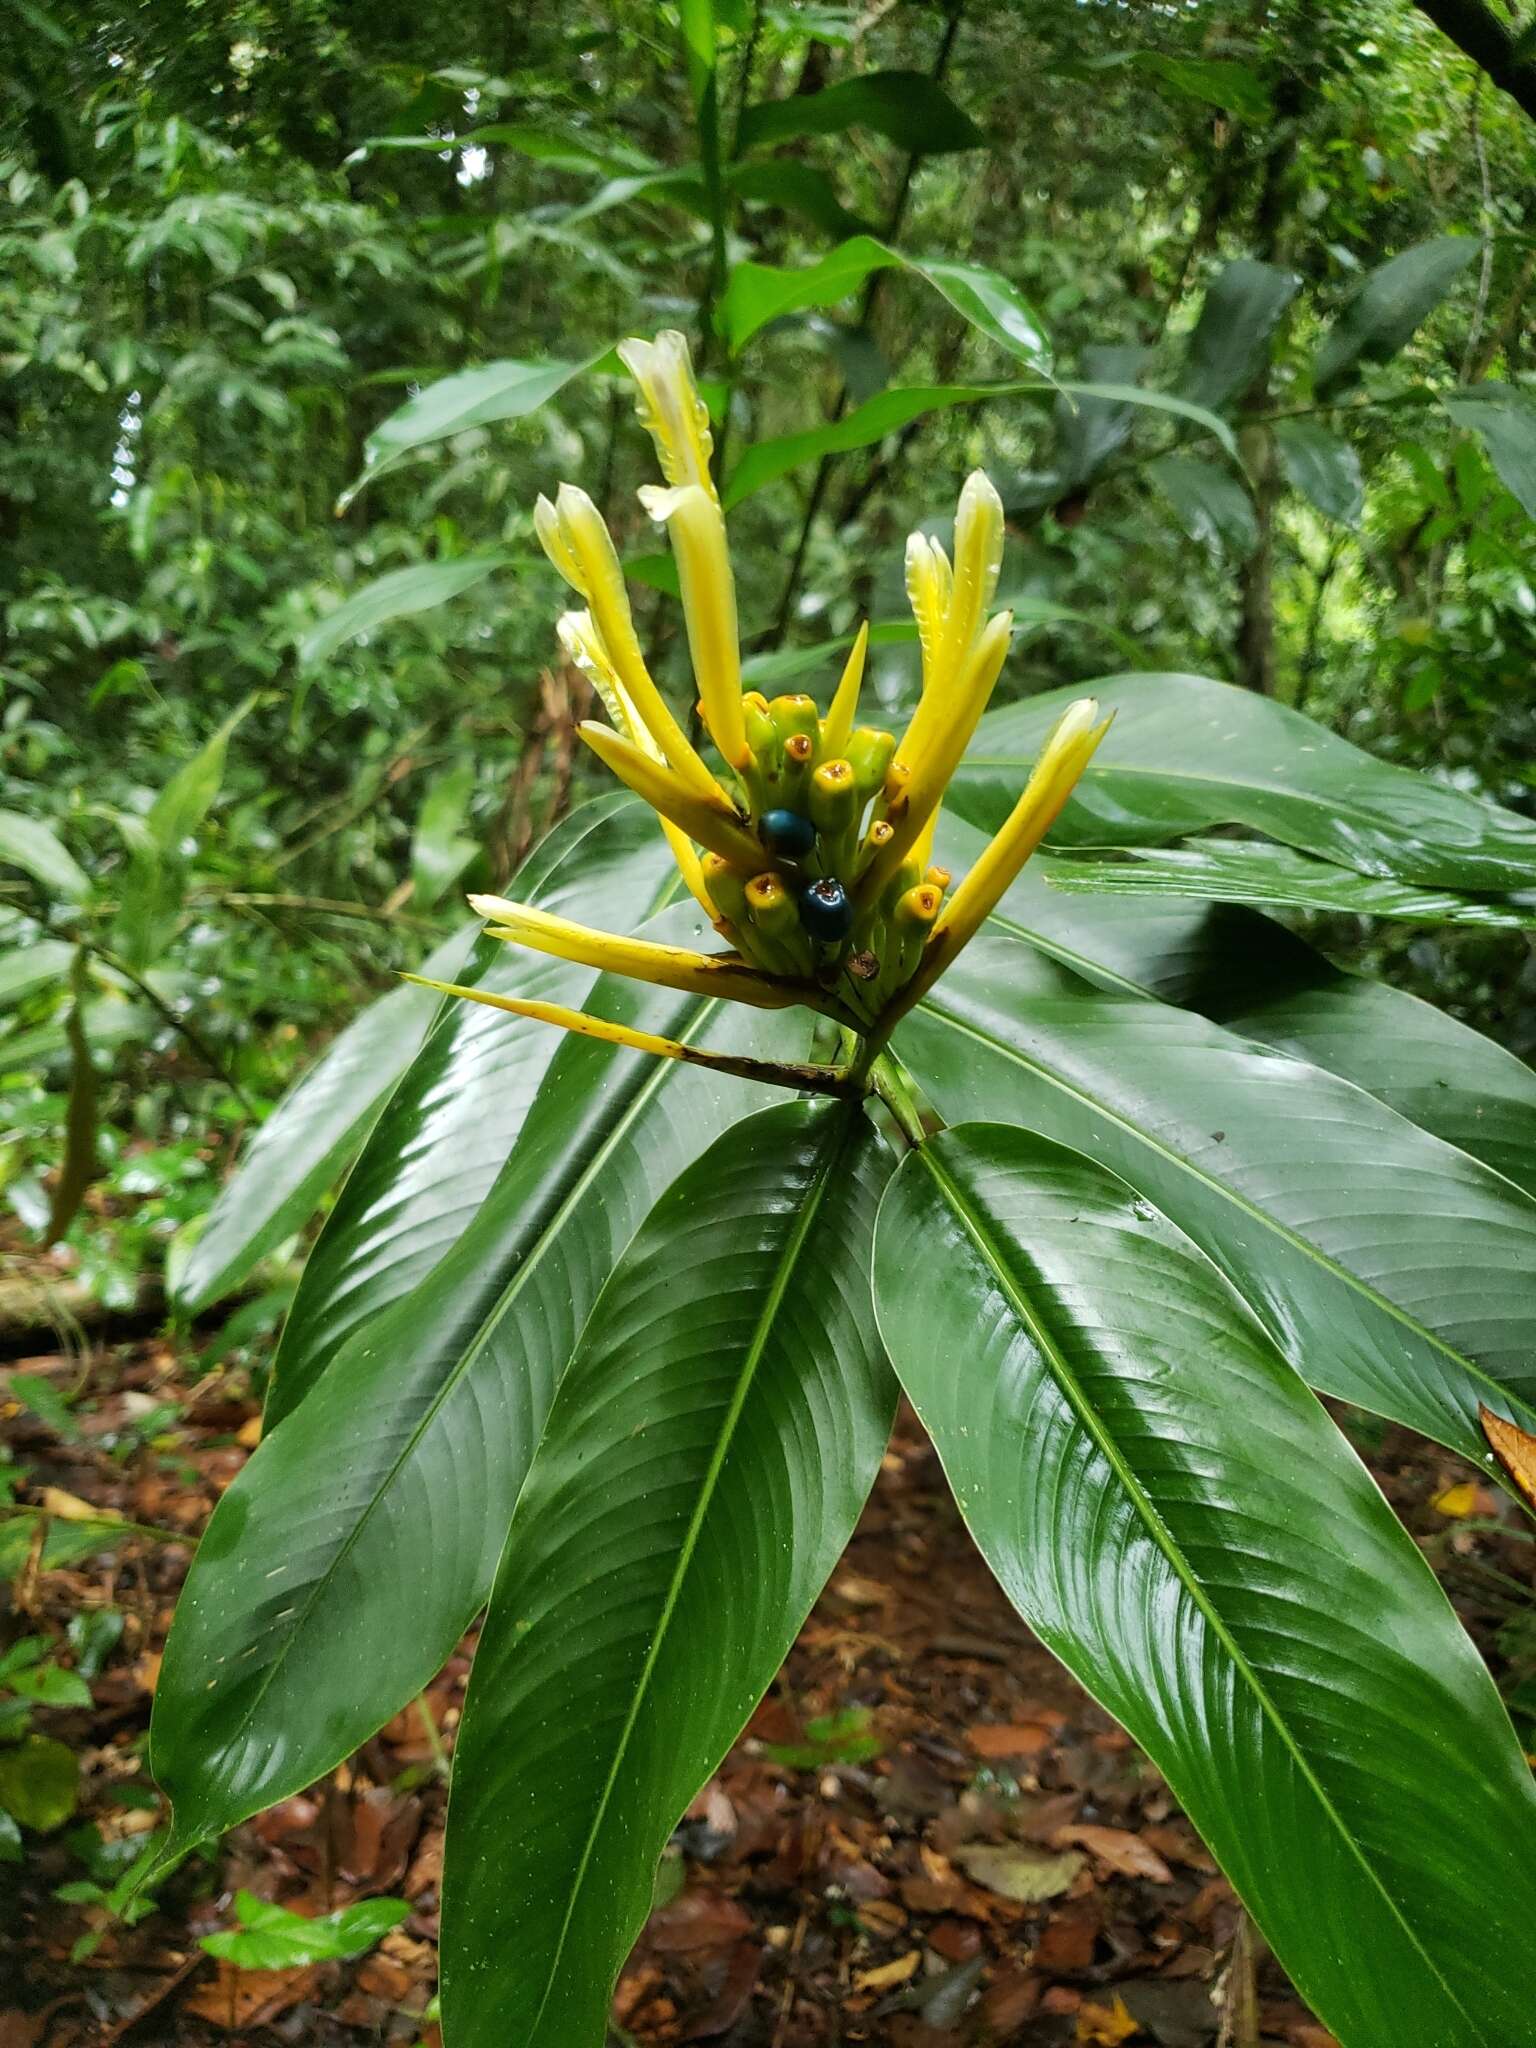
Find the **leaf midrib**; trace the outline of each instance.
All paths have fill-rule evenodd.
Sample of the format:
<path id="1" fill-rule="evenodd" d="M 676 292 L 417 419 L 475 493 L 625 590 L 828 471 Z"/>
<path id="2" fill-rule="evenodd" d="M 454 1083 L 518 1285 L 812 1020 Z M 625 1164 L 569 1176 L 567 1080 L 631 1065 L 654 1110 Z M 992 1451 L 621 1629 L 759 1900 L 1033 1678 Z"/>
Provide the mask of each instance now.
<path id="1" fill-rule="evenodd" d="M 1235 1670 L 1278 1735 L 1329 1822 L 1458 2015 L 1471 2025 L 1476 2025 L 1349 1828 L 1265 1684 L 1241 1648 L 1170 1527 L 1147 1492 L 1068 1361 L 1014 1284 L 1011 1272 L 962 1190 L 925 1144 L 916 1153 L 976 1247 L 1073 1410 L 1118 1479 L 1137 1514 L 1229 1657 Z"/>
<path id="2" fill-rule="evenodd" d="M 529 2029 L 530 2043 L 536 2036 L 556 1984 L 562 1958 L 586 1878 L 618 1779 L 730 1448 L 776 1317 L 825 1195 L 833 1168 L 853 1127 L 851 1109 L 830 1122 L 830 1139 L 779 1258 L 746 1352 L 736 1386 L 721 1425 L 677 1559 L 571 1884 L 567 1905 L 548 1968 L 544 1989 Z"/>
<path id="3" fill-rule="evenodd" d="M 1031 1058 L 996 1036 L 927 1000 L 918 1007 L 940 1023 L 975 1038 L 1133 1137 L 1139 1143 L 1212 1192 L 1337 1279 L 1393 1321 L 1409 1331 L 1504 1403 L 1515 1405 L 1529 1415 L 1534 1411 L 1526 1397 L 1500 1382 L 1478 1364 L 1306 1238 L 1224 1182 L 1212 1176 L 1101 1099 L 1088 1093 L 1042 1062 Z M 1268 1316 L 1231 1275 L 1227 1276 L 1284 1356 L 1287 1349 Z"/>

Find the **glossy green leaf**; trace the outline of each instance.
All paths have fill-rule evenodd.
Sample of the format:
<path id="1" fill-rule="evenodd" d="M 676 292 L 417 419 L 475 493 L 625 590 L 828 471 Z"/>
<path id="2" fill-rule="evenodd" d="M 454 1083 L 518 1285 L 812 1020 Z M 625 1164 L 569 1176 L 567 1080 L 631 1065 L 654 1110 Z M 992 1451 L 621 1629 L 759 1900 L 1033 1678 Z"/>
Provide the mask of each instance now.
<path id="1" fill-rule="evenodd" d="M 413 1043 L 381 1079 L 388 1099 L 310 1254 L 278 1348 L 266 1409 L 269 1427 L 290 1411 L 354 1331 L 417 1284 L 457 1239 L 497 1177 L 562 1038 L 548 1026 L 480 1005 L 449 1001 L 438 1010 L 424 1044 Z M 675 887 L 675 865 L 647 807 L 617 791 L 579 808 L 536 848 L 511 885 L 516 896 L 557 914 L 629 932 Z M 481 938 L 464 969 L 437 978 L 463 979 L 496 992 L 580 1006 L 597 978 L 589 969 Z M 358 1077 L 367 1078 L 366 1048 L 359 1047 Z M 431 1018 L 435 1000 L 425 991 L 401 991 L 422 997 Z"/>
<path id="2" fill-rule="evenodd" d="M 1227 263 L 1208 285 L 1199 318 L 1189 342 L 1179 394 L 1207 408 L 1219 409 L 1246 392 L 1269 361 L 1273 337 L 1300 287 L 1300 277 L 1288 270 L 1248 258 Z"/>
<path id="3" fill-rule="evenodd" d="M 1536 823 L 1368 755 L 1295 711 L 1250 691 L 1192 675 L 1130 674 L 1050 692 L 988 714 L 951 788 L 950 806 L 972 823 L 995 830 L 1014 804 L 1044 734 L 1071 699 L 1090 689 L 1117 718 L 1055 831 L 1057 845 L 1154 844 L 1220 824 L 1234 824 L 1362 871 L 1470 891 L 1514 891 L 1536 886 Z"/>
<path id="4" fill-rule="evenodd" d="M 1185 533 L 1216 558 L 1226 555 L 1245 560 L 1258 545 L 1258 525 L 1252 502 L 1243 484 L 1226 471 L 1196 457 L 1170 453 L 1148 463 L 1146 475 L 1167 500 Z"/>
<path id="5" fill-rule="evenodd" d="M 300 668 L 311 668 L 329 660 L 342 646 L 396 619 L 415 615 L 443 604 L 480 583 L 511 559 L 507 554 L 498 552 L 477 554 L 444 561 L 421 562 L 388 573 L 363 585 L 304 634 L 296 650 Z"/>
<path id="6" fill-rule="evenodd" d="M 1456 425 L 1476 434 L 1481 440 L 1500 479 L 1532 518 L 1536 518 L 1536 398 L 1530 391 L 1491 381 L 1442 395 L 1442 403 Z"/>
<path id="7" fill-rule="evenodd" d="M 1277 421 L 1272 433 L 1284 478 L 1327 518 L 1350 527 L 1358 527 L 1364 505 L 1364 476 L 1356 449 L 1312 419 L 1293 419 Z"/>
<path id="8" fill-rule="evenodd" d="M 764 1100 L 762 1087 L 585 1037 L 563 1037 L 509 1159 L 458 1241 L 421 1283 L 351 1335 L 299 1405 L 288 1410 L 220 1500 L 178 1605 L 156 1694 L 151 1746 L 155 1774 L 174 1804 L 171 1856 L 324 1774 L 420 1690 L 440 1667 L 487 1594 L 517 1496 L 581 1326 L 614 1261 L 662 1190 L 711 1140 Z M 605 979 L 590 1004 L 641 1028 L 741 1052 L 795 1048 L 791 1020 Z M 437 1152 L 435 1175 L 453 1176 L 452 1153 Z"/>
<path id="9" fill-rule="evenodd" d="M 172 1298 L 185 1313 L 196 1314 L 234 1290 L 257 1263 L 311 1218 L 386 1098 L 415 1055 L 439 1004 L 431 990 L 401 986 L 372 1002 L 348 1024 L 249 1140 L 231 1177 L 212 1204 L 198 1238 L 177 1270 Z M 475 927 L 465 927 L 423 962 L 423 974 L 450 980 L 457 974 L 475 938 Z"/>
<path id="10" fill-rule="evenodd" d="M 1536 1203 L 1500 1175 L 1412 1125 L 1348 1082 L 1237 1036 L 1184 1009 L 1100 991 L 1011 935 L 980 935 L 898 1033 L 897 1046 L 946 1122 L 1008 1119 L 1084 1152 L 1119 1174 L 1196 1240 L 1229 1277 L 1296 1370 L 1322 1388 L 1482 1460 L 1479 1400 L 1531 1428 L 1536 1422 Z"/>
<path id="11" fill-rule="evenodd" d="M 41 988 L 63 985 L 76 949 L 68 942 L 60 940 L 39 940 L 31 944 L 18 947 L 0 955 L 0 1009 L 10 1008 Z"/>
<path id="12" fill-rule="evenodd" d="M 1049 857 L 1043 862 L 1046 879 L 1058 888 L 1085 893 L 1145 896 L 1171 894 L 1228 902 L 1312 909 L 1487 929 L 1522 930 L 1536 928 L 1536 895 L 1523 907 L 1508 901 L 1480 900 L 1356 873 L 1289 848 L 1253 841 L 1208 838 L 1169 849 L 1140 848 Z"/>
<path id="13" fill-rule="evenodd" d="M 445 2021 L 459 2048 L 568 2048 L 601 2043 L 611 1985 L 650 1908 L 657 1862 L 673 1827 L 767 1688 L 850 1535 L 876 1473 L 894 1415 L 895 1387 L 873 1335 L 868 1269 L 875 1204 L 891 1160 L 857 1105 L 786 1103 L 737 1126 L 685 1173 L 654 1208 L 602 1293 L 556 1401 L 513 1523 L 479 1646 L 456 1753 L 443 1933 Z"/>
<path id="14" fill-rule="evenodd" d="M 51 893 L 69 902 L 83 901 L 90 891 L 89 879 L 51 828 L 23 813 L 0 810 L 0 867 L 20 868 Z"/>
<path id="15" fill-rule="evenodd" d="M 1364 361 L 1383 362 L 1398 352 L 1446 295 L 1484 245 L 1477 237 L 1447 235 L 1417 244 L 1372 271 L 1319 345 L 1314 365 L 1314 380 L 1319 393 L 1337 385 Z"/>
<path id="16" fill-rule="evenodd" d="M 473 427 L 527 416 L 558 394 L 571 380 L 597 363 L 606 350 L 578 362 L 502 360 L 441 378 L 413 396 L 374 430 L 365 443 L 363 472 L 338 501 L 338 510 L 345 510 L 360 491 L 415 450 Z"/>
<path id="17" fill-rule="evenodd" d="M 880 1327 L 979 1546 L 1025 1621 L 1141 1743 L 1208 1842 L 1304 1997 L 1349 2048 L 1504 2048 L 1531 2033 L 1523 1981 L 1488 1958 L 1519 1954 L 1536 1907 L 1536 1791 L 1494 1686 L 1422 1558 L 1334 1427 L 1188 1239 L 1101 1167 L 1018 1129 L 970 1124 L 925 1145 L 902 1165 L 881 1208 L 875 1261 Z"/>
<path id="18" fill-rule="evenodd" d="M 306 1916 L 242 1890 L 236 1893 L 234 1906 L 239 1928 L 202 1937 L 200 1946 L 209 1954 L 247 1970 L 277 1970 L 361 1955 L 410 1916 L 410 1902 L 397 1899 L 367 1899 L 326 1915 Z"/>
<path id="19" fill-rule="evenodd" d="M 740 200 L 777 207 L 800 215 L 833 239 L 840 239 L 869 232 L 867 224 L 844 206 L 830 177 L 813 166 L 789 159 L 737 163 L 730 166 L 726 177 L 730 189 Z"/>
<path id="20" fill-rule="evenodd" d="M 802 137 L 839 133 L 856 126 L 871 129 L 910 154 L 929 155 L 959 152 L 985 146 L 985 135 L 933 77 L 914 70 L 889 70 L 847 78 L 822 90 L 749 106 L 743 114 L 738 146 L 748 150 Z"/>
<path id="21" fill-rule="evenodd" d="M 418 813 L 412 847 L 413 905 L 422 910 L 432 909 L 460 878 L 479 851 L 479 841 L 464 831 L 477 777 L 473 762 L 444 770 L 426 786 Z"/>
<path id="22" fill-rule="evenodd" d="M 871 236 L 852 237 L 815 264 L 789 270 L 747 261 L 734 266 L 718 310 L 718 323 L 734 354 L 767 323 L 792 312 L 835 304 L 855 292 L 876 270 L 904 268 L 932 285 L 967 322 L 1038 372 L 1049 368 L 1049 344 L 1035 315 L 1008 280 L 979 266 L 938 259 L 909 259 Z"/>

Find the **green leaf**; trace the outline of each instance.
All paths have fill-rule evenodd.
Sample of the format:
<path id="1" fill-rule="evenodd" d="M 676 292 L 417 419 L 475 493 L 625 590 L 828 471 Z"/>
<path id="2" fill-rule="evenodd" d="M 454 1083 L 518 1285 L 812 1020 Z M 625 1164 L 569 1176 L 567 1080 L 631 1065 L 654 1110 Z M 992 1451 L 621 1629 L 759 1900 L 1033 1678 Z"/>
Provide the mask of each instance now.
<path id="1" fill-rule="evenodd" d="M 1327 518 L 1352 528 L 1358 527 L 1364 506 L 1364 480 L 1360 460 L 1355 448 L 1313 420 L 1295 419 L 1278 421 L 1272 431 L 1281 468 L 1288 482 Z"/>
<path id="2" fill-rule="evenodd" d="M 0 1863 L 18 1864 L 25 1860 L 19 1826 L 11 1815 L 0 1809 Z"/>
<path id="3" fill-rule="evenodd" d="M 310 1219 L 391 1090 L 409 1066 L 440 1004 L 432 991 L 401 986 L 368 1005 L 335 1039 L 249 1140 L 234 1173 L 216 1198 L 198 1237 L 176 1272 L 173 1299 L 186 1314 L 197 1314 L 232 1291 L 259 1262 Z M 465 927 L 423 962 L 423 974 L 450 980 L 460 969 L 474 938 L 474 927 Z"/>
<path id="4" fill-rule="evenodd" d="M 1327 1392 L 1392 1418 L 1480 1461 L 1485 1455 L 1477 1403 L 1536 1423 L 1536 1203 L 1499 1175 L 1409 1124 L 1348 1082 L 1236 1037 L 1188 1011 L 1101 991 L 1002 932 L 977 937 L 898 1032 L 897 1046 L 946 1122 L 1008 1118 L 1099 1160 L 1171 1217 L 1221 1268 L 1298 1372 Z"/>
<path id="5" fill-rule="evenodd" d="M 45 888 L 68 902 L 82 902 L 90 892 L 90 880 L 49 827 L 23 813 L 0 810 L 0 867 L 19 867 Z"/>
<path id="6" fill-rule="evenodd" d="M 163 854 L 174 857 L 182 852 L 204 823 L 216 799 L 223 780 L 228 741 L 253 708 L 255 697 L 247 697 L 218 727 L 196 754 L 171 776 L 158 793 L 144 820 L 150 837 Z"/>
<path id="7" fill-rule="evenodd" d="M 478 584 L 512 559 L 502 552 L 476 554 L 445 561 L 419 563 L 390 572 L 362 586 L 304 634 L 297 647 L 299 668 L 311 668 L 330 659 L 343 645 L 398 618 L 415 615 L 441 605 Z"/>
<path id="8" fill-rule="evenodd" d="M 1053 886 L 1072 891 L 1142 896 L 1172 894 L 1228 902 L 1311 909 L 1489 929 L 1520 930 L 1536 929 L 1536 897 L 1526 909 L 1507 902 L 1483 901 L 1355 873 L 1288 848 L 1252 841 L 1210 838 L 1165 850 L 1141 848 L 1045 858 L 1044 873 Z"/>
<path id="9" fill-rule="evenodd" d="M 322 1776 L 419 1691 L 442 1665 L 489 1590 L 508 1524 L 554 1393 L 601 1282 L 661 1191 L 711 1140 L 762 1101 L 760 1086 L 578 1035 L 562 1040 L 510 1157 L 459 1240 L 415 1288 L 354 1332 L 300 1402 L 276 1424 L 218 1504 L 178 1606 L 155 1698 L 151 1748 L 156 1777 L 173 1802 L 173 1854 Z M 604 979 L 588 1005 L 644 1029 L 745 1053 L 797 1054 L 793 1020 Z M 435 1147 L 433 1176 L 452 1182 L 459 1162 Z"/>
<path id="10" fill-rule="evenodd" d="M 16 1672 L 6 1677 L 4 1683 L 15 1694 L 38 1705 L 49 1707 L 90 1707 L 92 1703 L 90 1688 L 75 1672 L 65 1670 L 55 1664 L 50 1663 Z"/>
<path id="11" fill-rule="evenodd" d="M 1319 394 L 1335 386 L 1366 361 L 1383 362 L 1398 352 L 1446 295 L 1483 245 L 1480 239 L 1467 236 L 1444 236 L 1413 246 L 1371 272 L 1322 341 L 1314 362 L 1314 381 Z"/>
<path id="12" fill-rule="evenodd" d="M 727 184 L 742 201 L 767 205 L 797 213 L 835 240 L 868 232 L 866 223 L 844 206 L 829 176 L 810 165 L 786 159 L 761 162 L 739 162 L 728 167 Z"/>
<path id="13" fill-rule="evenodd" d="M 307 1917 L 241 1890 L 233 1902 L 241 1930 L 203 1936 L 199 1945 L 210 1955 L 251 1970 L 282 1970 L 314 1962 L 345 1959 L 363 1954 L 408 1917 L 412 1908 L 407 1900 L 371 1898 L 322 1916 Z"/>
<path id="14" fill-rule="evenodd" d="M 0 956 L 0 1008 L 11 1008 L 42 987 L 63 985 L 76 951 L 66 940 L 41 940 L 32 944 L 16 948 Z"/>
<path id="15" fill-rule="evenodd" d="M 90 952 L 83 946 L 77 950 L 71 976 L 72 1000 L 65 1021 L 65 1033 L 70 1055 L 70 1071 L 65 1117 L 64 1152 L 52 1193 L 43 1238 L 44 1246 L 56 1245 L 67 1232 L 98 1172 L 99 1128 L 99 1082 L 88 1030 Z"/>
<path id="16" fill-rule="evenodd" d="M 1228 473 L 1194 456 L 1168 453 L 1147 464 L 1147 478 L 1163 493 L 1188 536 L 1216 559 L 1228 554 L 1243 560 L 1254 551 L 1258 543 L 1258 523 L 1246 487 Z"/>
<path id="17" fill-rule="evenodd" d="M 384 1074 L 370 1075 L 383 1027 L 357 1044 L 357 1058 L 336 1081 L 369 1090 L 366 1104 L 358 1097 L 357 1120 L 368 1122 L 381 1098 L 388 1098 L 308 1260 L 279 1345 L 265 1411 L 269 1428 L 291 1410 L 354 1331 L 422 1280 L 466 1227 L 501 1169 L 562 1038 L 558 1030 L 482 1005 L 448 1001 L 438 1007 L 427 991 L 408 990 L 426 1006 L 413 1014 L 409 1042 L 395 1045 Z M 627 933 L 653 911 L 676 882 L 675 864 L 647 806 L 620 791 L 580 807 L 537 847 L 516 878 L 513 894 L 556 915 L 587 920 L 599 905 L 605 925 Z M 488 991 L 580 1006 L 597 979 L 591 970 L 493 940 L 480 939 L 462 972 L 427 968 L 437 978 L 463 979 Z M 260 1193 L 273 1162 L 258 1162 L 253 1150 L 244 1197 L 229 1196 L 230 1222 Z M 300 1088 L 276 1113 L 289 1121 L 282 1145 L 310 1126 Z M 434 1019 L 422 1044 L 423 1019 Z"/>
<path id="18" fill-rule="evenodd" d="M 1041 502 L 1050 503 L 1090 482 L 1130 438 L 1137 416 L 1137 407 L 1128 402 L 1062 394 L 1058 397 L 1055 410 L 1057 472 Z M 1122 387 L 1135 386 L 1151 352 L 1140 344 L 1096 344 L 1083 350 L 1083 365 L 1087 381 Z"/>
<path id="19" fill-rule="evenodd" d="M 476 426 L 527 416 L 558 394 L 571 380 L 600 361 L 606 349 L 579 362 L 501 360 L 439 379 L 412 397 L 374 430 L 365 443 L 363 472 L 338 500 L 338 511 L 344 511 L 363 488 L 394 467 L 415 450 Z"/>
<path id="20" fill-rule="evenodd" d="M 1250 66 L 1232 60 L 1183 58 L 1145 50 L 1136 52 L 1132 61 L 1164 83 L 1176 96 L 1224 111 L 1251 122 L 1268 122 L 1275 113 L 1267 86 Z"/>
<path id="21" fill-rule="evenodd" d="M 858 289 L 876 271 L 891 268 L 905 269 L 932 285 L 967 322 L 1038 372 L 1049 368 L 1049 345 L 1036 317 L 1006 278 L 978 266 L 935 259 L 909 259 L 871 236 L 851 237 L 816 264 L 789 270 L 750 262 L 738 263 L 732 270 L 716 316 L 733 354 L 768 322 L 796 311 L 835 304 Z"/>
<path id="22" fill-rule="evenodd" d="M 1300 278 L 1293 272 L 1260 261 L 1241 259 L 1226 264 L 1207 287 L 1199 318 L 1189 343 L 1179 395 L 1216 411 L 1246 392 L 1269 361 L 1273 336 L 1300 287 Z"/>
<path id="23" fill-rule="evenodd" d="M 985 135 L 931 75 L 911 70 L 889 70 L 848 78 L 822 90 L 749 106 L 743 113 L 738 147 L 746 151 L 801 137 L 840 133 L 853 126 L 867 127 L 914 156 L 953 153 L 986 146 Z"/>
<path id="24" fill-rule="evenodd" d="M 1536 518 L 1536 398 L 1529 392 L 1494 380 L 1442 395 L 1442 403 L 1456 425 L 1478 435 L 1498 476 L 1531 518 Z"/>
<path id="25" fill-rule="evenodd" d="M 477 777 L 473 762 L 443 771 L 428 784 L 418 812 L 412 848 L 413 903 L 423 911 L 432 909 L 463 874 L 479 850 L 479 841 L 463 832 Z"/>
<path id="26" fill-rule="evenodd" d="M 1239 460 L 1238 446 L 1231 427 L 1219 415 L 1175 395 L 1111 381 L 1081 381 L 1058 379 L 1055 386 L 1061 392 L 1087 399 L 1163 412 L 1192 423 L 1217 440 L 1234 461 Z"/>
<path id="27" fill-rule="evenodd" d="M 515 1516 L 484 1629 L 459 1739 L 443 1934 L 445 2019 L 460 2048 L 516 2041 L 537 2048 L 601 2040 L 612 1983 L 650 1908 L 656 1863 L 681 1812 L 715 1767 L 769 1683 L 847 1541 L 876 1473 L 894 1415 L 894 1385 L 873 1337 L 868 1271 L 874 1209 L 890 1160 L 857 1105 L 786 1103 L 737 1126 L 679 1179 L 654 1208 L 602 1293 L 559 1394 Z"/>
<path id="28" fill-rule="evenodd" d="M 1089 690 L 1117 714 L 1115 723 L 1054 832 L 1056 845 L 1153 844 L 1230 823 L 1367 873 L 1473 892 L 1504 892 L 1536 886 L 1536 823 L 1407 770 L 1377 760 L 1297 712 L 1247 690 L 1191 675 L 1129 674 L 1050 692 L 988 714 L 950 790 L 949 805 L 971 822 L 994 831 L 1013 806 L 1043 737 L 1070 699 Z"/>
<path id="29" fill-rule="evenodd" d="M 62 1825 L 74 1811 L 78 1794 L 78 1765 L 74 1753 L 61 1741 L 31 1733 L 15 1744 L 0 1748 L 0 1808 L 24 1828 L 45 1833 Z"/>
<path id="30" fill-rule="evenodd" d="M 905 1161 L 881 1206 L 875 1266 L 879 1324 L 977 1543 L 1022 1617 L 1143 1746 L 1213 1850 L 1303 1996 L 1343 2042 L 1500 2048 L 1529 2031 L 1524 1983 L 1488 1958 L 1516 1954 L 1536 1913 L 1536 1791 L 1492 1683 L 1421 1557 L 1333 1426 L 1188 1239 L 1100 1167 L 1022 1130 L 976 1125 L 944 1133 Z"/>
<path id="31" fill-rule="evenodd" d="M 129 964 L 140 970 L 153 963 L 170 943 L 182 911 L 185 892 L 185 865 L 196 837 L 210 814 L 223 781 L 229 739 L 252 710 L 256 698 L 248 696 L 217 728 L 199 751 L 167 780 L 147 812 L 122 885 L 114 933 Z"/>

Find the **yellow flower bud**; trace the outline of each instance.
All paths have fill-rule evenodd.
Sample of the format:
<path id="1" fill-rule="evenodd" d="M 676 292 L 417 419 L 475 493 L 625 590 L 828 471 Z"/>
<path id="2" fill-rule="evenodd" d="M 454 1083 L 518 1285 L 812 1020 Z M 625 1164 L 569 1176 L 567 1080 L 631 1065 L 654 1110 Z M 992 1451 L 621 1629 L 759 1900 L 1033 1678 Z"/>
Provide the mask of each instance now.
<path id="1" fill-rule="evenodd" d="M 678 568 L 692 663 L 706 725 L 729 766 L 741 771 L 751 758 L 745 735 L 735 592 L 721 510 L 714 498 L 694 483 L 671 489 L 643 487 L 639 497 L 652 518 L 667 526 Z"/>
<path id="2" fill-rule="evenodd" d="M 617 353 L 638 386 L 637 416 L 652 440 L 664 476 L 670 486 L 697 485 L 713 500 L 716 494 L 710 470 L 713 445 L 707 410 L 696 389 L 687 339 L 680 331 L 668 330 L 658 334 L 653 344 L 637 338 L 620 343 Z"/>

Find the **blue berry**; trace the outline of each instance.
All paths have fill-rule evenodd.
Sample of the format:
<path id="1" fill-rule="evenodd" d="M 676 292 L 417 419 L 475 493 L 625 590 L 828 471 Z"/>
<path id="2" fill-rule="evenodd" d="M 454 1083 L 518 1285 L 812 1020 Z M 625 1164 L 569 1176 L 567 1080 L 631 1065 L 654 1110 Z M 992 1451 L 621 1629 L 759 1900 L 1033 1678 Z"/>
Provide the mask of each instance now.
<path id="1" fill-rule="evenodd" d="M 852 924 L 853 914 L 843 883 L 834 877 L 825 877 L 808 885 L 798 898 L 801 924 L 812 938 L 824 942 L 836 942 L 847 936 Z"/>
<path id="2" fill-rule="evenodd" d="M 813 849 L 816 837 L 815 828 L 809 819 L 787 808 L 777 808 L 764 813 L 759 824 L 760 836 L 771 853 L 790 859 L 801 859 Z"/>

